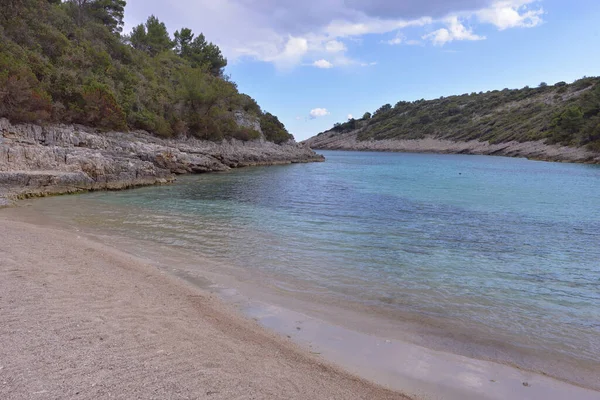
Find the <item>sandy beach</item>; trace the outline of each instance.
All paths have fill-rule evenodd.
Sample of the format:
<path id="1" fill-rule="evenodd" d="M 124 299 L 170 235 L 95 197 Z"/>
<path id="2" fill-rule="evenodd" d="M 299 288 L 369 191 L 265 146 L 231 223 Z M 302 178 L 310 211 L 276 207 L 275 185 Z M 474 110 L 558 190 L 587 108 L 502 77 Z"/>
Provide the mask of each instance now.
<path id="1" fill-rule="evenodd" d="M 137 399 L 347 399 L 492 400 L 517 399 L 544 400 L 594 400 L 600 398 L 599 392 L 512 366 L 468 357 L 421 346 L 390 336 L 370 333 L 346 327 L 345 320 L 354 321 L 352 326 L 379 326 L 383 322 L 361 314 L 348 313 L 324 303 L 307 304 L 291 296 L 274 296 L 226 266 L 201 257 L 194 260 L 195 271 L 182 270 L 181 259 L 192 255 L 170 247 L 149 248 L 150 244 L 127 238 L 98 236 L 52 219 L 25 205 L 0 211 L 0 399 L 114 398 Z M 578 376 L 594 388 L 599 383 L 594 375 Z M 340 313 L 335 317 L 325 315 L 327 310 Z"/>
<path id="2" fill-rule="evenodd" d="M 340 370 L 274 333 L 269 332 L 254 321 L 240 316 L 219 300 L 126 254 L 68 232 L 0 218 L 0 378 L 0 399 L 108 398 L 213 399 L 407 399 L 403 395 L 377 386 Z"/>

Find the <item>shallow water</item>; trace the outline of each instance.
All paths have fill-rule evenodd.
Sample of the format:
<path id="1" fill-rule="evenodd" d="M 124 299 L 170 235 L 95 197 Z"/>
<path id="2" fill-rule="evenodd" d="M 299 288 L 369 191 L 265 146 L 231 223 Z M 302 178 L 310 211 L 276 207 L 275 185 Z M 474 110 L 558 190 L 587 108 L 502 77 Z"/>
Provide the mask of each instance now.
<path id="1" fill-rule="evenodd" d="M 338 152 L 324 152 L 326 163 L 250 168 L 223 173 L 183 177 L 174 185 L 46 199 L 32 202 L 32 207 L 47 215 L 94 231 L 156 243 L 205 256 L 270 280 L 269 284 L 282 290 L 335 303 L 390 319 L 431 323 L 440 332 L 459 332 L 467 340 L 480 340 L 503 350 L 514 347 L 530 354 L 586 363 L 588 368 L 600 367 L 600 168 L 596 166 L 537 162 L 520 159 L 481 156 Z M 487 351 L 486 357 L 494 359 L 494 351 Z M 513 358 L 500 360 L 520 363 Z"/>

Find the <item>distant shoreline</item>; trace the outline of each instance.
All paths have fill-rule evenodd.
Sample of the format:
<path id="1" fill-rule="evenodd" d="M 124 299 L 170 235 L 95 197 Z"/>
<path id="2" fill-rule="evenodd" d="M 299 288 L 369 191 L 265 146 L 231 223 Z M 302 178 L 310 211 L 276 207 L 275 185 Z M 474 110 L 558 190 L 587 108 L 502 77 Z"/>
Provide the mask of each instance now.
<path id="1" fill-rule="evenodd" d="M 492 144 L 475 140 L 463 142 L 432 138 L 401 140 L 372 140 L 358 141 L 355 134 L 338 134 L 330 132 L 326 132 L 318 136 L 313 137 L 302 142 L 315 150 L 366 151 L 447 154 L 457 154 L 503 156 L 529 159 L 538 161 L 592 164 L 600 164 L 600 153 L 595 153 L 583 148 L 579 148 L 546 144 L 541 141 L 527 142 L 519 142 L 513 141 L 505 143 Z"/>

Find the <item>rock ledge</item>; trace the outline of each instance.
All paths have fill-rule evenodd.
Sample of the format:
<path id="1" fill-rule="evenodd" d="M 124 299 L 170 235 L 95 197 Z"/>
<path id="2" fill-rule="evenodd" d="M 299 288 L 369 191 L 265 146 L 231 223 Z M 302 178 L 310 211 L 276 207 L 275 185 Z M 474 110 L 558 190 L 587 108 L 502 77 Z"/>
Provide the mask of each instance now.
<path id="1" fill-rule="evenodd" d="M 74 125 L 56 125 L 42 126 L 31 124 L 12 124 L 6 119 L 0 117 L 0 206 L 9 205 L 12 199 L 95 190 L 117 190 L 146 185 L 171 183 L 177 174 L 212 172 L 248 166 L 324 161 L 323 157 L 317 154 L 306 145 L 290 142 L 279 145 L 264 141 L 245 142 L 234 140 L 217 143 L 190 138 L 172 139 L 161 139 L 141 131 L 127 133 L 119 132 L 100 133 L 86 127 Z"/>

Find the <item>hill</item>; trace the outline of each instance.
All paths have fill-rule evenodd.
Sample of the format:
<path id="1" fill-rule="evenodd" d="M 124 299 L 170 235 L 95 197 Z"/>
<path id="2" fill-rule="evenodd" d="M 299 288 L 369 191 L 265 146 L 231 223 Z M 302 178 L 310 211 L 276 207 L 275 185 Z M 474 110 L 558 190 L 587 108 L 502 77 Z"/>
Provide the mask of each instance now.
<path id="1" fill-rule="evenodd" d="M 217 171 L 246 166 L 318 161 L 324 160 L 307 147 L 296 143 L 277 117 L 261 109 L 254 99 L 240 92 L 224 72 L 227 62 L 218 47 L 187 28 L 181 28 L 171 37 L 165 25 L 155 15 L 135 27 L 129 35 L 122 35 L 125 0 L 2 0 L 0 8 L 0 207 L 16 198 L 92 190 L 115 189 L 169 182 L 178 174 Z"/>
<path id="2" fill-rule="evenodd" d="M 542 83 L 537 88 L 507 89 L 445 97 L 433 100 L 420 100 L 412 102 L 400 101 L 394 106 L 386 103 L 372 114 L 367 112 L 362 118 L 336 124 L 333 128 L 304 142 L 317 149 L 348 149 L 367 150 L 455 152 L 481 154 L 501 154 L 554 160 L 600 162 L 600 78 L 581 78 L 571 84 L 560 82 L 552 86 Z"/>
<path id="3" fill-rule="evenodd" d="M 263 111 L 251 97 L 238 92 L 236 85 L 223 73 L 227 62 L 217 46 L 207 41 L 203 34 L 194 34 L 190 29 L 180 28 L 171 38 L 164 23 L 152 15 L 146 22 L 134 28 L 130 35 L 122 35 L 125 0 L 3 0 L 0 9 L 0 117 L 5 117 L 14 123 L 53 123 L 80 124 L 104 130 L 123 131 L 141 129 L 162 137 L 187 135 L 216 142 L 225 138 L 248 140 L 262 138 L 279 144 L 292 138 L 278 118 Z M 250 119 L 250 124 L 240 123 Z"/>

